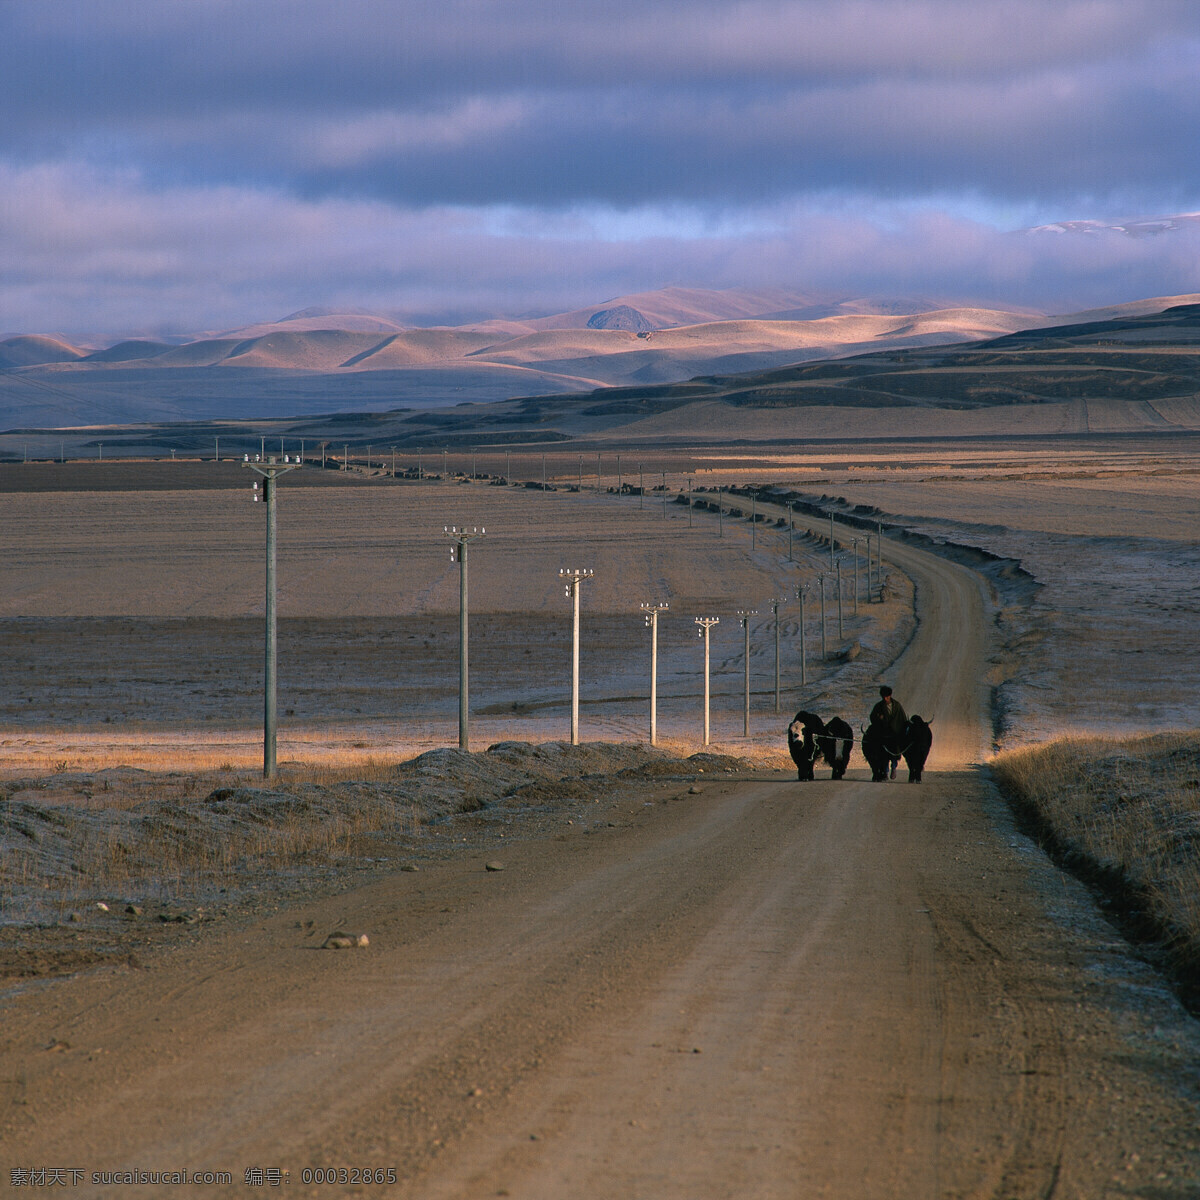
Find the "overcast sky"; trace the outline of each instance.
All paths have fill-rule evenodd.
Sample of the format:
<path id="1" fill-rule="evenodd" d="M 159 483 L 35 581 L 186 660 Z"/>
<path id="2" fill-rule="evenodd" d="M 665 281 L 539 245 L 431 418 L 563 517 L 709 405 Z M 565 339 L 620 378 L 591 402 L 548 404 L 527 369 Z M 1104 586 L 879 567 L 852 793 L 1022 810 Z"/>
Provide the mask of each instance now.
<path id="1" fill-rule="evenodd" d="M 556 311 L 664 285 L 754 286 L 1026 305 L 1056 311 L 1200 289 L 1200 227 L 1157 236 L 1014 234 L 1025 227 L 1070 219 L 1110 220 L 1200 210 L 1200 5 L 1191 0 L 791 0 L 727 4 L 710 0 L 436 0 L 2 0 L 0 21 L 0 331 L 214 330 L 312 305 L 350 305 L 437 317 Z"/>

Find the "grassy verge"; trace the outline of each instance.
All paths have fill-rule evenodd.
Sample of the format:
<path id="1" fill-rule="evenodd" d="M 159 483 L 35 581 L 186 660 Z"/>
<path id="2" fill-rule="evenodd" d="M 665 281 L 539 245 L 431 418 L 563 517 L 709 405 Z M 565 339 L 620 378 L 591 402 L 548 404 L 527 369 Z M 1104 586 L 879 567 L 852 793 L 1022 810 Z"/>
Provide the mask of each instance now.
<path id="1" fill-rule="evenodd" d="M 288 881 L 334 875 L 358 862 L 390 862 L 396 853 L 410 854 L 427 829 L 468 815 L 501 831 L 518 815 L 524 820 L 595 794 L 749 766 L 744 760 L 704 753 L 683 757 L 634 745 L 591 743 L 580 746 L 510 742 L 473 755 L 449 749 L 431 751 L 402 763 L 373 759 L 355 763 L 288 764 L 271 783 L 226 768 L 197 775 L 184 772 L 153 773 L 125 768 L 8 781 L 0 792 L 0 925 L 105 921 L 97 915 L 147 903 L 193 907 L 229 904 L 240 892 L 260 892 Z"/>
<path id="2" fill-rule="evenodd" d="M 1200 1011 L 1200 733 L 1171 733 L 1128 739 L 1064 739 L 999 755 L 991 765 L 1001 789 L 1033 828 L 1046 848 L 1063 864 L 1099 891 L 1109 912 L 1131 935 L 1148 944 L 1176 981 L 1184 1001 L 1193 1012 Z"/>

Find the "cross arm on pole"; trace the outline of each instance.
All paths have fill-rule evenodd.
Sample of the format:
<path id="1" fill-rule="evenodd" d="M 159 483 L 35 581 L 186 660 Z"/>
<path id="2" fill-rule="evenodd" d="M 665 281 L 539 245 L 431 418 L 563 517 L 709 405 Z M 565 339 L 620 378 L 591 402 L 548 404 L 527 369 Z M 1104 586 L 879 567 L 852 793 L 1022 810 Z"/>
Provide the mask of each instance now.
<path id="1" fill-rule="evenodd" d="M 451 549 L 451 561 L 459 561 L 461 557 L 461 549 L 478 540 L 486 535 L 486 527 L 473 527 L 444 526 L 444 532 L 455 544 Z"/>
<path id="2" fill-rule="evenodd" d="M 273 479 L 282 474 L 299 468 L 300 464 L 277 463 L 271 458 L 261 463 L 245 462 L 241 464 L 263 477 Z"/>

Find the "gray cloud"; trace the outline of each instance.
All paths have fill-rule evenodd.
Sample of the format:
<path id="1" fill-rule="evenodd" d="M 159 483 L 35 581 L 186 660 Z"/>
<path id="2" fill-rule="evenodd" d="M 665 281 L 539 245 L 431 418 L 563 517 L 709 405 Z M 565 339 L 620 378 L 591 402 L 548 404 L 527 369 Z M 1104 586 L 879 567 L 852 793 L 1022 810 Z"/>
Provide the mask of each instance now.
<path id="1" fill-rule="evenodd" d="M 114 173 L 62 164 L 0 170 L 0 254 L 7 266 L 0 292 L 0 330 L 214 330 L 285 313 L 314 302 L 357 305 L 456 319 L 497 312 L 558 311 L 669 283 L 707 287 L 772 285 L 870 295 L 925 295 L 936 301 L 1026 305 L 1061 311 L 1149 295 L 1200 291 L 1200 227 L 1138 240 L 1116 232 L 1069 236 L 1001 233 L 985 224 L 920 209 L 900 218 L 883 206 L 859 214 L 787 205 L 729 214 L 713 210 L 574 210 L 555 214 L 536 209 L 401 208 L 380 201 L 338 198 L 301 199 L 283 192 L 227 186 L 151 186 L 135 172 Z"/>
<path id="2" fill-rule="evenodd" d="M 10 0 L 0 7 L 0 241 L 7 269 L 0 287 L 0 327 L 111 328 L 170 312 L 181 326 L 220 325 L 332 299 L 416 310 L 551 309 L 667 282 L 712 286 L 765 282 L 881 293 L 890 290 L 1067 306 L 1199 288 L 1190 234 L 1146 241 L 1009 239 L 988 224 L 1164 212 L 1199 206 L 1200 101 L 1194 85 L 1200 10 L 1182 0 L 846 0 L 759 0 L 617 0 L 586 8 L 541 0 L 363 0 L 334 6 L 321 0 L 131 0 L 101 6 L 87 0 Z"/>
<path id="3" fill-rule="evenodd" d="M 1195 188 L 1198 121 L 1194 79 L 1200 12 L 1181 3 L 1019 0 L 985 6 L 953 0 L 829 3 L 617 3 L 583 10 L 531 0 L 522 3 L 449 0 L 446 4 L 153 2 L 27 4 L 4 5 L 8 36 L 0 40 L 0 78 L 6 79 L 0 142 L 26 158 L 50 151 L 103 161 L 137 161 L 150 171 L 275 183 L 316 193 L 365 193 L 408 203 L 597 202 L 787 195 L 837 183 L 913 192 L 965 187 L 1072 198 L 1144 181 L 1148 167 L 1165 187 Z"/>

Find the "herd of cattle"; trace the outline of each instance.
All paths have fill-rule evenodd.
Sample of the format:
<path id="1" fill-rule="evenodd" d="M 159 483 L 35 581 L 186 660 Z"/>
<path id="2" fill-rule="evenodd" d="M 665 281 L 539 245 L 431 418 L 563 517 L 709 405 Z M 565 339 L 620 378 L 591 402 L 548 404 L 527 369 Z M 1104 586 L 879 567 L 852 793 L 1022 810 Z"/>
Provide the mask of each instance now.
<path id="1" fill-rule="evenodd" d="M 852 727 L 839 716 L 824 722 L 818 715 L 802 710 L 796 714 L 788 729 L 788 748 L 797 767 L 799 781 L 813 781 L 815 765 L 820 758 L 832 769 L 832 780 L 842 779 L 845 775 L 856 739 Z M 872 772 L 872 781 L 879 782 L 895 776 L 896 765 L 902 757 L 908 769 L 909 782 L 919 782 L 932 744 L 932 724 L 915 715 L 907 718 L 901 737 L 889 733 L 883 723 L 873 720 L 861 736 L 861 750 Z"/>

